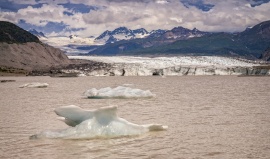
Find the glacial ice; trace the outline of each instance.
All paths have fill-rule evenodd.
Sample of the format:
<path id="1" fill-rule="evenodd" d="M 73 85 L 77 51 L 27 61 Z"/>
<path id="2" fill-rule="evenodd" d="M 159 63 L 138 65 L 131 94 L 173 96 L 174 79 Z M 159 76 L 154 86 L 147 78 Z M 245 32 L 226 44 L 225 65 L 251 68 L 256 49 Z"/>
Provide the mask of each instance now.
<path id="1" fill-rule="evenodd" d="M 45 88 L 49 86 L 50 85 L 46 83 L 42 83 L 34 82 L 32 83 L 28 83 L 20 86 L 19 88 L 27 88 L 25 87 L 30 88 Z"/>
<path id="2" fill-rule="evenodd" d="M 113 57 L 107 56 L 69 56 L 70 59 L 81 59 L 88 60 L 110 64 L 111 66 L 105 69 L 101 68 L 93 71 L 77 70 L 65 70 L 68 71 L 77 71 L 88 76 L 151 76 L 156 75 L 163 76 L 174 76 L 197 75 L 270 75 L 270 69 L 264 69 L 256 68 L 252 67 L 261 65 L 255 61 L 225 57 L 211 56 L 187 56 L 165 57 L 144 57 L 122 56 L 117 56 Z"/>
<path id="3" fill-rule="evenodd" d="M 133 88 L 123 86 L 119 86 L 115 88 L 112 88 L 108 87 L 99 89 L 94 88 L 90 89 L 85 92 L 84 91 L 84 96 L 86 96 L 88 98 L 146 98 L 155 97 L 155 94 L 152 93 L 148 90 L 135 89 Z"/>
<path id="4" fill-rule="evenodd" d="M 64 118 L 64 122 L 68 125 L 73 126 L 63 130 L 55 131 L 44 131 L 39 134 L 34 135 L 30 137 L 30 139 L 43 138 L 51 138 L 74 139 L 82 139 L 101 138 L 99 137 L 106 138 L 111 138 L 125 136 L 140 135 L 147 132 L 154 131 L 160 131 L 165 130 L 169 127 L 159 124 L 140 125 L 132 123 L 122 118 L 118 117 L 116 113 L 118 108 L 115 106 L 110 106 L 92 110 L 85 110 L 76 106 L 72 105 L 70 106 L 65 106 L 55 109 L 55 113 L 63 118 Z"/>
<path id="5" fill-rule="evenodd" d="M 69 56 L 70 59 L 81 59 L 94 61 L 107 63 L 118 64 L 126 64 L 124 65 L 133 64 L 138 64 L 146 68 L 151 69 L 160 69 L 177 66 L 181 65 L 182 66 L 207 66 L 226 67 L 239 66 L 244 67 L 248 67 L 255 66 L 256 64 L 246 61 L 233 58 L 226 57 L 210 56 L 186 56 L 164 57 L 156 57 L 152 58 L 148 57 L 144 57 L 124 56 L 113 56 L 115 57 L 107 56 Z"/>

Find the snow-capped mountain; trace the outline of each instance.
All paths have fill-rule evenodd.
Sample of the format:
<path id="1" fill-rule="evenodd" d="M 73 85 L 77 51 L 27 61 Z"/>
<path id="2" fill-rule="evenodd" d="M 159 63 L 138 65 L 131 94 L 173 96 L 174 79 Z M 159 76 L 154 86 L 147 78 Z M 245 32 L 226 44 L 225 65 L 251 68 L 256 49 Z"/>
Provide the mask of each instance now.
<path id="1" fill-rule="evenodd" d="M 39 38 L 45 38 L 47 37 L 43 34 L 45 33 L 39 32 L 37 30 L 33 29 L 27 31 L 34 35 L 38 37 Z"/>
<path id="2" fill-rule="evenodd" d="M 135 36 L 135 38 L 146 38 L 144 37 L 149 36 L 149 32 L 143 28 L 139 28 L 141 29 L 132 30 L 132 31 Z"/>
<path id="3" fill-rule="evenodd" d="M 154 30 L 150 32 L 148 38 L 155 38 L 159 37 L 164 34 L 167 30 L 157 29 L 159 30 Z"/>
<path id="4" fill-rule="evenodd" d="M 171 30 L 166 31 L 162 36 L 162 38 L 167 39 L 175 39 L 180 40 L 187 39 L 195 37 L 200 37 L 209 33 L 205 32 L 203 32 L 198 30 L 198 29 L 195 28 L 192 30 L 179 26 L 180 27 L 176 27 Z"/>
<path id="5" fill-rule="evenodd" d="M 205 32 L 202 32 L 195 28 L 192 30 L 178 26 L 180 27 L 176 27 L 171 30 L 162 30 L 160 29 L 149 32 L 143 28 L 132 30 L 125 27 L 119 27 L 112 31 L 107 30 L 95 39 L 95 42 L 101 44 L 113 43 L 117 41 L 123 40 L 127 40 L 139 38 L 149 38 L 147 39 L 154 38 L 159 38 L 167 40 L 178 40 L 191 38 L 196 37 L 200 37 L 209 33 Z"/>
<path id="6" fill-rule="evenodd" d="M 138 29 L 134 30 L 129 29 L 125 27 L 119 27 L 112 31 L 109 31 L 107 30 L 104 32 L 99 36 L 95 39 L 96 42 L 102 44 L 109 43 L 113 43 L 117 41 L 124 40 L 126 40 L 138 38 L 144 38 L 148 36 L 149 34 L 149 32 L 143 28 Z"/>
<path id="7" fill-rule="evenodd" d="M 176 27 L 171 30 L 162 30 L 160 29 L 149 32 L 143 28 L 132 30 L 125 27 L 120 27 L 111 31 L 107 30 L 103 32 L 100 36 L 96 37 L 92 36 L 86 37 L 81 37 L 77 35 L 61 36 L 51 36 L 47 37 L 41 32 L 39 32 L 33 29 L 28 31 L 30 32 L 38 37 L 41 41 L 53 46 L 61 49 L 65 51 L 68 55 L 77 54 L 84 54 L 93 51 L 99 47 L 99 46 L 107 44 L 114 43 L 121 40 L 131 41 L 134 39 L 146 39 L 147 43 L 140 44 L 144 48 L 162 44 L 174 42 L 174 41 L 186 39 L 194 37 L 199 37 L 208 33 L 206 32 L 202 32 L 196 29 L 191 30 L 181 27 Z"/>

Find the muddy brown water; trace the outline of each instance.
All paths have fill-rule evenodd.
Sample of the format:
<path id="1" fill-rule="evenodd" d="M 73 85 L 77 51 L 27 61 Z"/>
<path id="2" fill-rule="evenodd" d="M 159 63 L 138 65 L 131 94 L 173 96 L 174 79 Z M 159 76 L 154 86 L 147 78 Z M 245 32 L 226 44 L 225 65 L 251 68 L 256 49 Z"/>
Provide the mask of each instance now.
<path id="1" fill-rule="evenodd" d="M 0 158 L 40 158 L 44 159 L 93 158 L 135 158 L 186 159 L 207 159 L 212 158 L 223 159 L 270 158 L 270 77 L 205 76 L 184 76 L 182 77 L 90 77 L 68 78 L 33 77 L 0 77 L 0 80 L 17 80 L 14 82 L 0 83 Z M 118 116 L 126 119 L 131 122 L 139 124 L 158 123 L 170 126 L 167 131 L 151 132 L 140 136 L 124 137 L 109 139 L 68 140 L 58 139 L 46 139 L 30 140 L 28 136 L 47 130 L 66 129 L 66 125 L 57 119 L 53 109 L 64 105 L 76 105 L 86 109 L 92 109 L 104 106 L 113 105 L 118 105 Z M 131 88 L 148 89 L 157 96 L 150 99 L 86 99 L 82 97 L 83 92 L 91 88 L 114 87 L 132 83 Z M 30 82 L 45 82 L 49 84 L 49 88 L 19 88 L 19 86 Z"/>

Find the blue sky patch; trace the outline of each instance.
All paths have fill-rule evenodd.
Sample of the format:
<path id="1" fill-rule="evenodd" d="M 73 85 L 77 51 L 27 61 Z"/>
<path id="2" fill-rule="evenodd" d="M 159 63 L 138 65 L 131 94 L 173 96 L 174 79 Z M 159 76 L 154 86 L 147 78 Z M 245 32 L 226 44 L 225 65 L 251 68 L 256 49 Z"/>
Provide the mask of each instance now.
<path id="1" fill-rule="evenodd" d="M 20 4 L 12 2 L 8 0 L 1 0 L 0 3 L 0 9 L 1 9 L 0 11 L 12 12 L 16 12 L 20 9 L 27 8 L 28 6 L 32 6 L 34 8 L 39 8 L 45 3 L 39 3 L 34 5 L 24 4 Z"/>
<path id="2" fill-rule="evenodd" d="M 253 7 L 255 7 L 263 4 L 266 3 L 270 2 L 270 0 L 252 0 L 251 5 Z"/>
<path id="3" fill-rule="evenodd" d="M 57 5 L 62 5 L 63 7 L 73 11 L 75 12 L 84 13 L 89 13 L 91 9 L 92 10 L 96 10 L 97 8 L 97 7 L 85 5 L 83 4 L 76 4 L 70 3 L 67 3 L 63 4 L 59 4 Z"/>
<path id="4" fill-rule="evenodd" d="M 193 6 L 203 11 L 208 11 L 214 7 L 214 5 L 212 4 L 207 4 L 202 0 L 191 0 L 193 1 L 187 0 L 180 0 L 184 5 L 185 7 L 189 8 L 189 6 Z"/>

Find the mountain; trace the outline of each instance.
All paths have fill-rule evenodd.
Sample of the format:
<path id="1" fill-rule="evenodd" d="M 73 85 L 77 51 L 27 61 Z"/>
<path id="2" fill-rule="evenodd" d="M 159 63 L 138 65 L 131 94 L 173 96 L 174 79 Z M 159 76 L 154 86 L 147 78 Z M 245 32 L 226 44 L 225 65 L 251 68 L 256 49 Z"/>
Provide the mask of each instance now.
<path id="1" fill-rule="evenodd" d="M 32 71 L 50 70 L 51 67 L 61 67 L 69 64 L 71 62 L 66 55 L 60 50 L 48 45 L 43 43 L 35 36 L 29 32 L 26 31 L 12 23 L 4 21 L 0 21 L 0 74 L 7 73 L 12 73 L 17 72 L 24 73 L 28 73 Z"/>
<path id="2" fill-rule="evenodd" d="M 36 31 L 37 30 L 33 29 L 27 31 L 34 35 L 38 37 L 39 38 L 46 38 L 46 36 L 41 32 Z"/>
<path id="3" fill-rule="evenodd" d="M 159 30 L 154 30 L 150 32 L 148 38 L 157 38 L 164 34 L 166 31 L 167 30 L 157 29 Z"/>
<path id="4" fill-rule="evenodd" d="M 269 48 L 267 48 L 263 54 L 260 54 L 262 55 L 258 58 L 266 61 L 270 61 L 270 46 Z"/>
<path id="5" fill-rule="evenodd" d="M 112 32 L 108 31 L 106 31 L 97 38 L 98 39 L 105 39 L 107 40 L 107 44 L 98 48 L 97 49 L 90 52 L 90 54 L 95 54 L 100 55 L 98 54 L 115 55 L 121 53 L 127 53 L 134 50 L 144 50 L 144 49 L 153 47 L 172 43 L 178 40 L 184 40 L 196 37 L 200 37 L 211 33 L 205 32 L 200 31 L 195 28 L 192 30 L 186 28 L 180 27 L 176 27 L 171 30 L 154 30 L 150 32 L 148 32 L 144 29 L 143 28 L 135 30 L 128 30 L 127 28 L 121 27 L 122 28 L 118 28 Z M 129 39 L 119 39 L 115 38 L 114 34 L 119 34 L 119 32 L 126 35 L 131 35 Z M 110 36 L 110 38 L 107 37 Z"/>
<path id="6" fill-rule="evenodd" d="M 196 29 L 191 30 L 181 27 L 177 27 L 166 31 L 160 35 L 156 36 L 149 36 L 145 38 L 139 39 L 134 39 L 115 42 L 114 44 L 108 44 L 101 46 L 88 54 L 103 55 L 103 54 L 110 55 L 162 55 L 166 54 L 181 55 L 208 55 L 231 56 L 244 57 L 246 58 L 255 59 L 259 57 L 270 45 L 270 21 L 266 21 L 249 28 L 242 32 L 236 33 L 215 33 L 203 32 Z"/>
<path id="7" fill-rule="evenodd" d="M 149 35 L 149 32 L 143 28 L 139 28 L 141 29 L 132 30 L 132 32 L 135 36 L 135 38 L 144 38 Z"/>
<path id="8" fill-rule="evenodd" d="M 33 42 L 40 43 L 39 39 L 35 36 L 21 28 L 18 27 L 12 23 L 4 21 L 0 21 L 0 43 L 4 42 L 9 43 L 22 43 Z"/>
<path id="9" fill-rule="evenodd" d="M 205 32 L 203 32 L 198 30 L 198 29 L 195 28 L 192 30 L 178 26 L 180 27 L 176 27 L 171 30 L 166 31 L 165 33 L 161 35 L 161 38 L 164 39 L 173 39 L 182 40 L 191 38 L 196 37 L 200 37 L 209 33 Z"/>
<path id="10" fill-rule="evenodd" d="M 243 46 L 244 44 L 246 48 L 256 53 L 262 54 L 269 46 L 270 48 L 270 20 L 258 24 L 250 28 L 249 28 L 233 37 L 238 42 L 243 43 Z"/>
<path id="11" fill-rule="evenodd" d="M 160 30 L 154 30 L 150 32 L 149 32 L 143 28 L 138 29 L 134 30 L 131 30 L 125 27 L 119 27 L 112 31 L 107 30 L 100 35 L 95 40 L 100 43 L 103 44 L 113 43 L 122 40 L 128 40 L 141 38 L 145 38 L 152 39 L 156 41 L 162 41 L 163 44 L 164 43 L 169 42 L 173 42 L 177 40 L 181 40 L 195 37 L 200 37 L 209 33 L 203 32 L 198 30 L 195 28 L 192 30 L 185 28 L 178 26 L 180 27 L 176 27 L 171 30 L 164 30 L 158 29 Z M 161 42 L 157 42 L 157 43 L 161 43 Z"/>
<path id="12" fill-rule="evenodd" d="M 143 38 L 149 35 L 148 31 L 147 31 L 143 28 L 138 29 L 134 30 L 131 30 L 125 27 L 119 27 L 112 31 L 109 31 L 107 30 L 104 32 L 94 40 L 98 43 L 104 44 L 109 43 L 113 43 L 117 41 L 124 40 L 128 40 L 138 38 Z"/>

